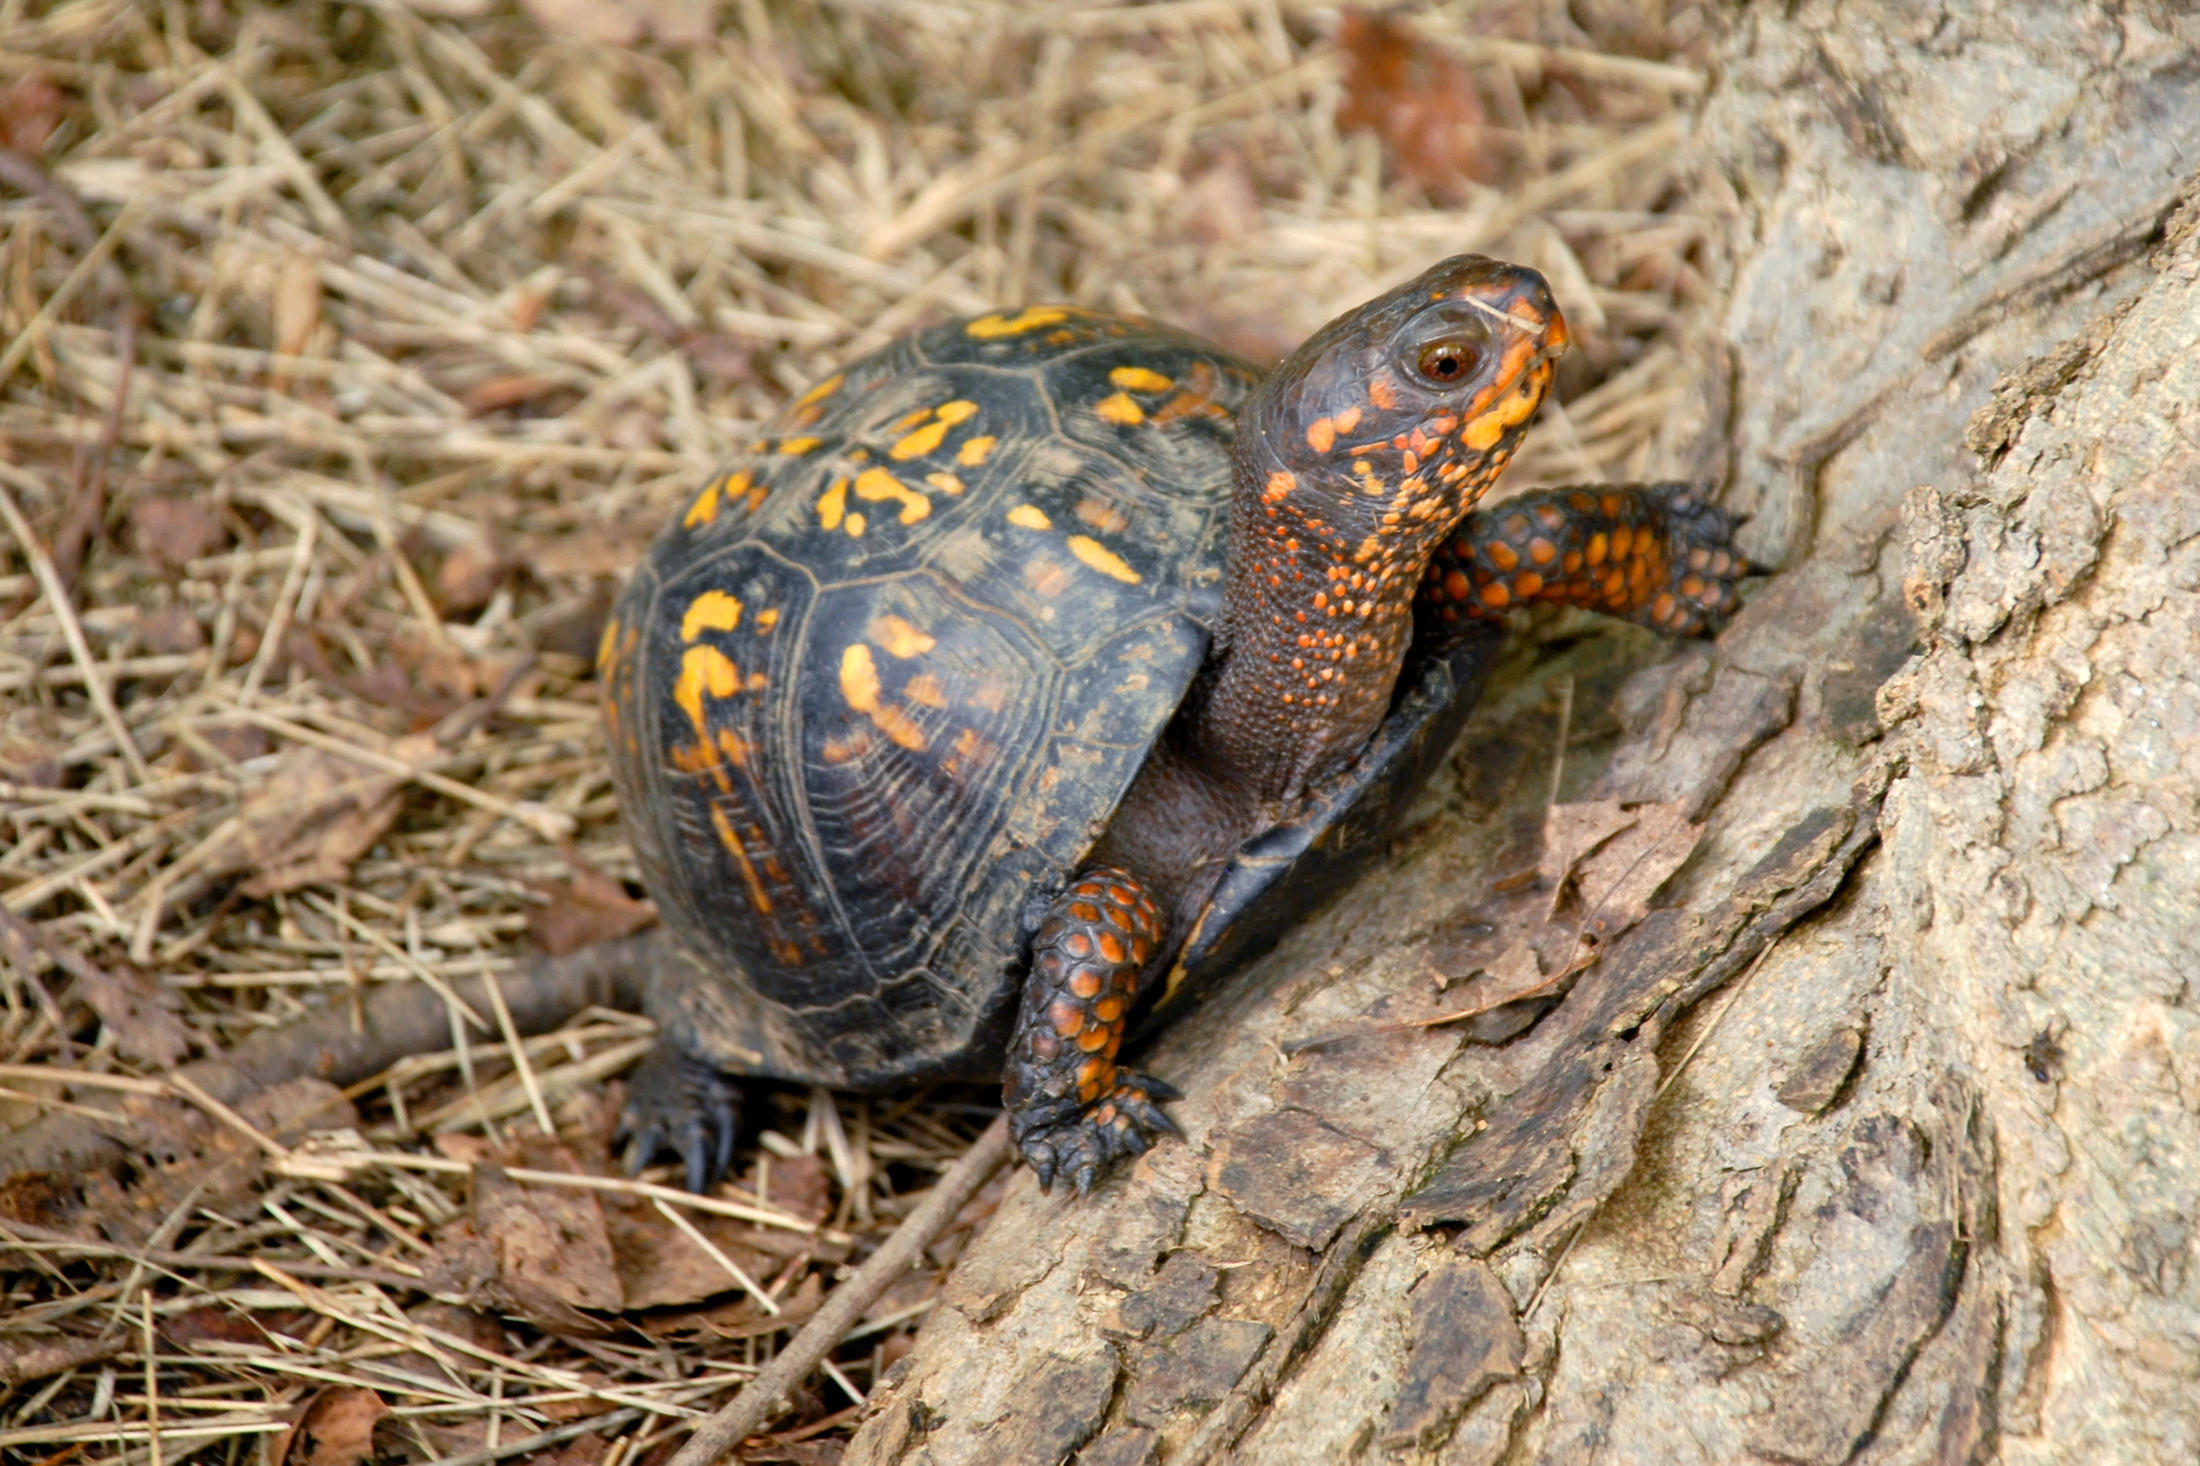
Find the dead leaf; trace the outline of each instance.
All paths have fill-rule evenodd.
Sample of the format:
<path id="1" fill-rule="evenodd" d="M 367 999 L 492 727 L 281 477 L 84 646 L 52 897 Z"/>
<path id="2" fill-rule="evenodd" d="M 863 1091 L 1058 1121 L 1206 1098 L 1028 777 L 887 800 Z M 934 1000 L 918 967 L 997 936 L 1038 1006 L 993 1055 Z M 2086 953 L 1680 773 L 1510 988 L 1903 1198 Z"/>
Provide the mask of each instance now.
<path id="1" fill-rule="evenodd" d="M 823 1158 L 812 1153 L 787 1158 L 773 1157 L 769 1167 L 767 1202 L 774 1208 L 813 1224 L 822 1223 L 832 1210 L 831 1180 Z M 738 1184 L 754 1193 L 756 1172 L 753 1168 Z"/>
<path id="2" fill-rule="evenodd" d="M 739 1290 L 741 1286 L 719 1263 L 652 1207 L 609 1208 L 605 1217 L 627 1309 L 640 1309 L 691 1304 Z M 765 1250 L 754 1245 L 763 1229 L 722 1217 L 691 1215 L 688 1219 L 753 1280 L 763 1283 L 784 1264 L 776 1249 Z"/>
<path id="3" fill-rule="evenodd" d="M 573 1309 L 616 1311 L 624 1300 L 601 1206 L 593 1193 L 575 1188 L 524 1185 L 511 1180 L 501 1168 L 483 1164 L 473 1171 L 474 1197 L 472 1215 L 477 1232 L 495 1246 L 500 1280 L 515 1301 L 534 1305 L 528 1312 L 546 1320 Z M 555 1169 L 579 1172 L 568 1154 Z"/>
<path id="4" fill-rule="evenodd" d="M 208 555 L 227 541 L 227 532 L 214 509 L 198 499 L 143 497 L 132 502 L 129 515 L 134 543 L 141 556 L 170 570 L 181 570 L 192 561 Z"/>
<path id="5" fill-rule="evenodd" d="M 1338 29 L 1338 45 L 1345 58 L 1342 91 L 1335 118 L 1340 129 L 1369 128 L 1382 140 L 1393 163 L 1405 176 L 1456 202 L 1467 194 L 1467 182 L 1494 183 L 1501 172 L 1486 146 L 1487 115 L 1471 71 L 1459 60 L 1425 42 L 1406 22 L 1347 8 Z"/>
<path id="6" fill-rule="evenodd" d="M 1549 912 L 1555 916 L 1567 891 L 1567 882 L 1579 862 L 1618 832 L 1635 824 L 1640 816 L 1625 809 L 1617 799 L 1570 804 L 1553 804 L 1546 809 L 1539 872 L 1551 889 Z"/>
<path id="7" fill-rule="evenodd" d="M 196 651 L 205 645 L 205 635 L 198 619 L 188 606 L 176 603 L 159 608 L 139 611 L 136 622 L 137 635 L 150 651 L 177 654 Z"/>
<path id="8" fill-rule="evenodd" d="M 106 968 L 88 966 L 77 974 L 76 991 L 100 1018 L 104 1027 L 114 1035 L 116 1046 L 125 1057 L 138 1058 L 158 1069 L 172 1069 L 194 1042 L 191 1032 L 180 1017 L 181 998 L 130 963 L 118 963 Z"/>
<path id="9" fill-rule="evenodd" d="M 256 725 L 239 723 L 200 724 L 192 730 L 198 737 L 232 762 L 240 763 L 264 756 L 273 751 L 274 745 L 272 735 Z M 183 763 L 187 772 L 194 772 L 205 766 L 203 761 L 187 744 L 183 746 Z"/>
<path id="10" fill-rule="evenodd" d="M 266 1154 L 256 1141 L 188 1104 L 153 1096 L 127 1095 L 119 1110 L 129 1122 L 134 1163 L 127 1184 L 103 1168 L 77 1178 L 82 1203 L 77 1226 L 89 1225 L 113 1240 L 134 1244 L 145 1242 L 188 1197 L 194 1206 L 225 1215 L 249 1213 L 259 1206 L 255 1186 L 264 1174 Z M 252 1130 L 281 1144 L 294 1144 L 311 1131 L 356 1126 L 358 1114 L 339 1089 L 322 1079 L 306 1076 L 260 1090 L 236 1104 L 236 1112 Z"/>
<path id="11" fill-rule="evenodd" d="M 1636 823 L 1624 830 L 1575 867 L 1574 879 L 1582 909 L 1587 913 L 1587 930 L 1608 937 L 1634 924 L 1647 913 L 1649 901 L 1663 883 L 1686 861 L 1703 836 L 1704 824 L 1692 824 L 1686 819 L 1687 800 L 1635 806 Z"/>
<path id="12" fill-rule="evenodd" d="M 0 89 L 0 146 L 34 161 L 40 158 L 61 118 L 64 100 L 63 93 L 41 77 L 30 74 Z"/>
<path id="13" fill-rule="evenodd" d="M 262 1345 L 268 1343 L 268 1335 L 253 1316 L 234 1313 L 219 1306 L 207 1305 L 190 1309 L 162 1320 L 158 1331 L 164 1339 L 179 1347 L 208 1342 L 229 1344 Z"/>
<path id="14" fill-rule="evenodd" d="M 236 815 L 211 837 L 200 866 L 209 876 L 252 872 L 240 889 L 252 898 L 346 878 L 353 863 L 381 839 L 402 807 L 404 781 L 401 776 L 338 753 L 295 745 L 284 752 L 267 778 L 247 792 Z"/>
<path id="15" fill-rule="evenodd" d="M 767 1315 L 747 1294 L 706 1309 L 672 1315 L 637 1316 L 628 1318 L 629 1325 L 653 1338 L 726 1340 L 767 1336 L 803 1324 L 818 1310 L 824 1295 L 819 1273 L 807 1272 L 791 1295 L 779 1301 L 780 1313 Z"/>
<path id="16" fill-rule="evenodd" d="M 321 321 L 322 282 L 318 262 L 306 253 L 294 252 L 287 256 L 277 279 L 272 305 L 275 353 L 282 355 L 299 355 L 304 352 Z"/>
<path id="17" fill-rule="evenodd" d="M 574 873 L 570 882 L 535 883 L 533 888 L 550 898 L 547 904 L 531 908 L 528 914 L 529 931 L 539 948 L 556 957 L 643 929 L 657 920 L 657 909 L 651 901 L 630 898 L 622 885 L 576 854 L 567 851 L 566 858 Z"/>
<path id="18" fill-rule="evenodd" d="M 445 556 L 437 573 L 437 600 L 439 608 L 448 618 L 469 615 L 486 607 L 515 567 L 514 561 L 487 537 L 460 543 Z"/>
<path id="19" fill-rule="evenodd" d="M 434 1149 L 447 1159 L 456 1160 L 469 1165 L 478 1165 L 489 1161 L 494 1153 L 488 1141 L 482 1137 L 455 1131 L 437 1132 L 431 1140 Z"/>
<path id="20" fill-rule="evenodd" d="M 592 1432 L 588 1432 L 552 1449 L 532 1457 L 529 1466 L 599 1466 L 607 1454 L 609 1442 Z M 590 1401 L 572 1402 L 591 1413 L 600 1408 Z M 545 1414 L 554 1420 L 559 1417 L 546 1409 Z"/>
<path id="21" fill-rule="evenodd" d="M 372 1440 L 373 1430 L 388 1409 L 375 1391 L 349 1386 L 330 1386 L 317 1391 L 309 1397 L 291 1425 L 270 1443 L 266 1458 L 276 1466 L 359 1466 L 373 1455 Z"/>
<path id="22" fill-rule="evenodd" d="M 504 374 L 484 379 L 466 391 L 460 399 L 469 416 L 483 416 L 535 401 L 571 385 L 565 377 L 543 374 Z"/>

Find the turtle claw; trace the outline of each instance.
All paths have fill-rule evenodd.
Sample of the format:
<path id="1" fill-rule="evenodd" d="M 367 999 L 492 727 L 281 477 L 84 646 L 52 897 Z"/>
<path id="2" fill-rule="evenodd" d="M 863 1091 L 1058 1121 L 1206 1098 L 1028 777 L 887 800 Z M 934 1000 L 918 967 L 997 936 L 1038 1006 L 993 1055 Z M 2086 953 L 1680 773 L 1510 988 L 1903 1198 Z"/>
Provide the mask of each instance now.
<path id="1" fill-rule="evenodd" d="M 629 1082 L 628 1101 L 621 1116 L 618 1138 L 624 1142 L 624 1162 L 629 1175 L 636 1174 L 664 1151 L 671 1151 L 683 1161 L 686 1190 L 702 1194 L 724 1174 L 731 1162 L 740 1121 L 740 1092 L 731 1078 L 715 1067 L 661 1043 L 647 1054 Z"/>
<path id="2" fill-rule="evenodd" d="M 1732 535 L 1740 520 L 1712 503 L 1693 484 L 1675 483 L 1655 485 L 1649 492 L 1661 500 L 1670 573 L 1668 592 L 1647 602 L 1631 619 L 1674 635 L 1700 635 L 1717 629 L 1739 608 L 1738 584 L 1746 576 L 1764 573 L 1732 544 Z"/>
<path id="3" fill-rule="evenodd" d="M 1055 1179 L 1070 1179 L 1080 1198 L 1088 1196 L 1106 1170 L 1116 1161 L 1144 1154 L 1163 1136 L 1182 1137 L 1182 1131 L 1154 1100 L 1182 1098 L 1173 1086 L 1128 1070 L 1118 1070 L 1115 1088 L 1092 1105 L 1080 1107 L 1059 1102 L 1034 1104 L 1023 1110 L 1011 1109 L 1012 1135 L 1043 1192 L 1050 1194 Z"/>

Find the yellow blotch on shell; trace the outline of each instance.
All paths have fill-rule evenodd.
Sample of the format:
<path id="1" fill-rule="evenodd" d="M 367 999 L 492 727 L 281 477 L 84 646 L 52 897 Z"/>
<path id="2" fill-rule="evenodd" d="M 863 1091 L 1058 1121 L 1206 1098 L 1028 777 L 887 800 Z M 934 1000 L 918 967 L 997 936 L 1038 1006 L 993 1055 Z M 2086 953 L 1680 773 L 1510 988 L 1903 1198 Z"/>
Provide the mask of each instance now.
<path id="1" fill-rule="evenodd" d="M 818 501 L 818 511 L 822 527 L 829 531 L 840 527 L 845 514 L 849 482 L 845 477 L 835 480 Z"/>
<path id="2" fill-rule="evenodd" d="M 713 589 L 703 592 L 690 602 L 683 616 L 681 632 L 683 642 L 692 642 L 706 630 L 729 631 L 737 629 L 743 610 L 743 602 L 725 591 Z"/>
<path id="3" fill-rule="evenodd" d="M 952 495 L 959 495 L 965 492 L 966 486 L 960 478 L 951 473 L 940 471 L 927 474 L 925 482 L 933 487 Z"/>
<path id="4" fill-rule="evenodd" d="M 1009 522 L 1020 527 L 1033 530 L 1046 530 L 1052 527 L 1050 518 L 1035 505 L 1023 504 L 1014 507 L 1007 512 Z"/>
<path id="5" fill-rule="evenodd" d="M 946 704 L 945 693 L 939 678 L 931 674 L 920 674 L 910 680 L 905 689 L 909 701 L 935 709 L 943 708 Z"/>
<path id="6" fill-rule="evenodd" d="M 1112 369 L 1109 375 L 1111 383 L 1127 390 L 1139 392 L 1156 393 L 1170 390 L 1175 384 L 1173 379 L 1143 367 L 1125 366 Z"/>
<path id="7" fill-rule="evenodd" d="M 875 662 L 867 645 L 858 642 L 844 650 L 839 676 L 843 694 L 851 708 L 866 715 L 872 723 L 897 744 L 912 751 L 922 751 L 927 745 L 922 731 L 900 707 L 880 703 L 880 683 Z"/>
<path id="8" fill-rule="evenodd" d="M 902 507 L 898 518 L 904 525 L 916 523 L 931 513 L 931 502 L 929 497 L 912 489 L 885 469 L 873 467 L 859 474 L 854 483 L 854 493 L 866 501 L 898 501 Z"/>
<path id="9" fill-rule="evenodd" d="M 596 661 L 599 676 L 607 680 L 615 660 L 617 636 L 620 624 L 613 618 L 606 621 L 597 652 Z"/>
<path id="10" fill-rule="evenodd" d="M 839 679 L 845 700 L 855 710 L 868 713 L 879 707 L 880 682 L 871 650 L 865 643 L 857 642 L 845 649 L 840 666 Z"/>
<path id="11" fill-rule="evenodd" d="M 815 437 L 790 437 L 780 440 L 777 451 L 783 456 L 802 456 L 812 451 L 821 443 L 822 439 Z"/>
<path id="12" fill-rule="evenodd" d="M 702 490 L 683 517 L 683 527 L 690 530 L 709 525 L 714 521 L 719 509 L 721 493 L 726 481 L 722 478 L 713 480 Z"/>
<path id="13" fill-rule="evenodd" d="M 674 698 L 695 727 L 699 741 L 709 742 L 703 704 L 705 698 L 720 699 L 732 696 L 741 690 L 741 680 L 736 665 L 715 647 L 706 644 L 688 648 L 683 657 L 681 673 L 675 685 Z"/>
<path id="14" fill-rule="evenodd" d="M 1143 578 L 1127 562 L 1092 538 L 1074 534 L 1067 539 L 1067 545 L 1073 555 L 1089 567 L 1127 584 L 1139 584 Z"/>
<path id="15" fill-rule="evenodd" d="M 893 444 L 888 451 L 888 456 L 897 461 L 905 461 L 931 453 L 939 448 L 950 425 L 947 421 L 934 420 L 908 433 Z"/>
<path id="16" fill-rule="evenodd" d="M 957 452 L 957 464 L 964 467 L 977 467 L 984 463 L 997 442 L 997 438 L 990 435 L 980 435 L 967 439 Z"/>
<path id="17" fill-rule="evenodd" d="M 972 321 L 966 326 L 966 334 L 975 339 L 986 340 L 1008 338 L 1045 326 L 1057 324 L 1068 319 L 1068 311 L 1058 307 L 1030 307 L 1012 317 L 1002 313 L 987 314 Z"/>
<path id="18" fill-rule="evenodd" d="M 847 534 L 853 538 L 861 538 L 867 526 L 867 521 L 865 516 L 859 512 L 849 514 L 844 527 Z"/>
<path id="19" fill-rule="evenodd" d="M 763 609 L 757 613 L 756 626 L 759 631 L 768 631 L 775 627 L 780 618 L 780 612 L 777 607 Z"/>
<path id="20" fill-rule="evenodd" d="M 1121 425 L 1130 426 L 1144 422 L 1144 410 L 1125 392 L 1117 392 L 1095 404 L 1094 412 L 1103 419 Z"/>
<path id="21" fill-rule="evenodd" d="M 894 614 L 885 614 L 876 619 L 870 629 L 871 637 L 896 658 L 906 660 L 922 655 L 935 647 L 936 639 L 905 619 Z"/>
<path id="22" fill-rule="evenodd" d="M 796 399 L 794 406 L 803 407 L 814 405 L 829 396 L 844 383 L 844 374 L 835 374 L 813 386 Z"/>

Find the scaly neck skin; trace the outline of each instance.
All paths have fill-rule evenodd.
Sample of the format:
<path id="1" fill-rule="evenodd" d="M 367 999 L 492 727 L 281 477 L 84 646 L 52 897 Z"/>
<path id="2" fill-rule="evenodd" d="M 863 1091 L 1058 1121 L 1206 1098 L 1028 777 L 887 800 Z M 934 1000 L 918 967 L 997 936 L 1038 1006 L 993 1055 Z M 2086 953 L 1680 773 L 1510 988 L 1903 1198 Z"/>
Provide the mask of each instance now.
<path id="1" fill-rule="evenodd" d="M 1403 453 L 1385 442 L 1362 455 L 1337 454 L 1341 474 L 1297 472 L 1289 492 L 1270 491 L 1271 476 L 1282 470 L 1260 435 L 1241 439 L 1225 593 L 1227 656 L 1208 692 L 1194 734 L 1208 768 L 1226 771 L 1270 813 L 1287 810 L 1364 746 L 1385 717 L 1413 633 L 1413 599 L 1431 555 L 1460 518 L 1503 469 L 1525 427 L 1511 428 L 1492 448 L 1459 460 L 1462 471 L 1440 491 L 1414 491 L 1415 474 L 1401 472 Z M 1355 460 L 1370 466 L 1366 475 L 1350 472 Z"/>
<path id="2" fill-rule="evenodd" d="M 1501 472 L 1547 391 L 1568 332 L 1543 279 L 1531 271 L 1473 255 L 1449 259 L 1316 332 L 1263 383 L 1239 415 L 1223 618 L 1210 679 L 1181 732 L 1194 766 L 1234 788 L 1236 800 L 1269 821 L 1289 815 L 1315 783 L 1344 767 L 1382 723 L 1412 636 L 1414 597 L 1434 550 Z"/>

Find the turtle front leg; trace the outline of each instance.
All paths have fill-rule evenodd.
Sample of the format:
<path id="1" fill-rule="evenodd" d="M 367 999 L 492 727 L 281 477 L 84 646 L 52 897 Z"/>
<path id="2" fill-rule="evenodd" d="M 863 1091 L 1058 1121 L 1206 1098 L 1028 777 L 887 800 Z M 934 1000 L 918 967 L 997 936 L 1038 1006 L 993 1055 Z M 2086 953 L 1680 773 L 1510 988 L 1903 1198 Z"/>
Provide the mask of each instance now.
<path id="1" fill-rule="evenodd" d="M 1690 635 L 1713 630 L 1738 607 L 1737 581 L 1758 571 L 1730 542 L 1735 520 L 1687 483 L 1578 486 L 1528 493 L 1466 516 L 1431 559 L 1419 592 L 1420 621 L 1428 632 L 1499 616 L 1526 603 L 1569 604 L 1629 619 L 1671 634 Z"/>
<path id="2" fill-rule="evenodd" d="M 1054 904 L 1033 940 L 1031 966 L 1009 1051 L 1004 1086 L 1012 1137 L 1046 1191 L 1057 1175 L 1072 1178 L 1080 1195 L 1088 1193 L 1101 1171 L 1115 1159 L 1144 1153 L 1160 1135 L 1181 1133 L 1155 1102 L 1179 1097 L 1175 1090 L 1158 1080 L 1120 1067 L 1114 1062 L 1147 964 L 1157 951 L 1164 930 L 1160 909 L 1141 881 L 1119 867 L 1101 866 L 1081 873 Z"/>

